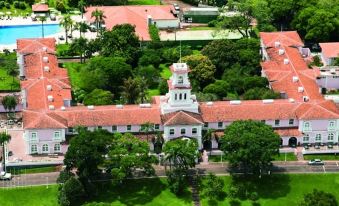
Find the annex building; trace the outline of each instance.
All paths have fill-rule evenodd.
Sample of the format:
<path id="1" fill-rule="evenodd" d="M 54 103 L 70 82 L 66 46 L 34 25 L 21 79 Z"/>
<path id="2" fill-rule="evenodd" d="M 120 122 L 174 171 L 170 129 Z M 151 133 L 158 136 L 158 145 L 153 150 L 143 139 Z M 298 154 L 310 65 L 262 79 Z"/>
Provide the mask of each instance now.
<path id="1" fill-rule="evenodd" d="M 86 126 L 89 130 L 104 129 L 111 132 L 132 133 L 142 138 L 141 125 L 147 122 L 154 124 L 155 131 L 160 131 L 166 141 L 182 137 L 194 138 L 198 140 L 199 149 L 203 149 L 202 136 L 203 132 L 208 129 L 214 129 L 215 136 L 212 142 L 213 149 L 218 147 L 218 138 L 222 136 L 225 128 L 234 121 L 250 119 L 263 122 L 271 126 L 281 137 L 281 146 L 293 146 L 305 144 L 337 144 L 339 135 L 339 112 L 335 103 L 324 98 L 316 81 L 320 71 L 316 69 L 310 69 L 307 65 L 310 53 L 308 49 L 303 48 L 303 43 L 296 31 L 284 32 L 260 33 L 262 61 L 262 75 L 268 78 L 271 89 L 281 93 L 282 99 L 275 100 L 267 99 L 266 100 L 198 102 L 195 95 L 191 93 L 191 85 L 188 77 L 189 69 L 186 63 L 174 63 L 170 68 L 173 76 L 168 80 L 169 92 L 164 96 L 154 97 L 151 103 L 135 105 L 79 106 L 71 106 L 71 88 L 68 75 L 66 70 L 58 67 L 55 49 L 55 40 L 51 38 L 39 39 L 21 39 L 17 41 L 17 55 L 20 72 L 22 93 L 24 140 L 27 154 L 38 154 L 65 153 L 67 149 L 66 136 L 75 134 L 75 126 Z M 150 147 L 154 148 L 151 140 Z"/>

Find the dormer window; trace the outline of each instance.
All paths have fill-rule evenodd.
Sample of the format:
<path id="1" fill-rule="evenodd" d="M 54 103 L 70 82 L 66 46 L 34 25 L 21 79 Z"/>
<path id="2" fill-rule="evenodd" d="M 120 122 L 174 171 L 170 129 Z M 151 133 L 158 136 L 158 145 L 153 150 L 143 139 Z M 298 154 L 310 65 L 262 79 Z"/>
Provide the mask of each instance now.
<path id="1" fill-rule="evenodd" d="M 178 76 L 178 84 L 183 84 L 183 76 Z"/>

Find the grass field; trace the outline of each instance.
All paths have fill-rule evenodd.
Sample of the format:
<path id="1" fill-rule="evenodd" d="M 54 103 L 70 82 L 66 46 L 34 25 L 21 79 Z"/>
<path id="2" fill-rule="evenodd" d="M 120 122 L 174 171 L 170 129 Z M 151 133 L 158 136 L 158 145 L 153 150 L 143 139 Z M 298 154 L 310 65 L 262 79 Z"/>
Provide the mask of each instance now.
<path id="1" fill-rule="evenodd" d="M 129 0 L 127 4 L 130 5 L 160 5 L 160 0 Z"/>
<path id="2" fill-rule="evenodd" d="M 80 80 L 80 75 L 79 71 L 82 65 L 80 63 L 66 62 L 68 63 L 64 63 L 63 66 L 65 68 L 67 68 L 69 77 L 70 77 L 71 84 L 73 89 L 79 88 Z"/>
<path id="3" fill-rule="evenodd" d="M 295 154 L 293 153 L 286 153 L 286 161 L 297 161 L 297 158 Z M 285 153 L 281 153 L 281 154 L 274 156 L 274 161 L 285 161 Z"/>
<path id="4" fill-rule="evenodd" d="M 282 174 L 280 175 L 273 175 L 269 178 L 265 177 L 259 181 L 255 181 L 244 178 L 240 181 L 255 183 L 254 190 L 258 193 L 259 199 L 257 202 L 262 206 L 296 206 L 302 199 L 304 194 L 310 192 L 314 189 L 322 190 L 334 194 L 339 200 L 339 174 Z M 191 193 L 188 191 L 178 198 L 168 190 L 165 177 L 158 179 L 148 179 L 130 180 L 118 187 L 113 188 L 112 185 L 102 184 L 99 188 L 101 191 L 99 196 L 89 202 L 103 202 L 118 206 L 146 205 L 151 206 L 181 206 L 192 205 L 191 197 Z M 57 206 L 57 185 L 47 187 L 43 186 L 22 188 L 10 189 L 0 189 L 0 206 L 13 206 L 17 205 L 24 206 L 31 206 L 35 205 L 44 206 Z M 232 181 L 230 176 L 223 176 L 225 183 L 224 191 L 227 193 Z M 229 205 L 230 199 L 226 197 L 212 205 L 221 205 L 225 206 Z M 252 201 L 241 199 L 243 200 L 237 200 L 241 206 L 252 206 Z M 203 206 L 210 205 L 207 198 L 201 195 L 201 202 Z"/>
<path id="5" fill-rule="evenodd" d="M 11 53 L 7 55 L 2 53 L 0 55 L 0 90 L 7 90 L 5 91 L 12 90 L 20 90 L 20 86 L 18 78 L 14 78 L 14 82 L 13 80 L 13 77 L 8 74 L 9 67 L 12 66 L 10 65 L 16 66 L 16 53 Z"/>
<path id="6" fill-rule="evenodd" d="M 258 202 L 260 206 L 297 206 L 302 199 L 304 194 L 310 192 L 314 189 L 322 190 L 334 194 L 338 200 L 339 198 L 339 190 L 336 189 L 339 187 L 339 174 L 293 174 L 289 175 L 275 175 L 270 179 L 262 179 L 262 182 L 256 184 L 256 190 L 255 190 L 258 194 L 259 198 Z M 224 200 L 216 202 L 214 205 L 227 206 L 230 202 L 230 198 L 225 198 Z M 231 180 L 229 176 L 224 176 L 226 177 L 222 177 L 225 181 L 225 191 L 227 191 L 231 183 Z M 236 205 L 247 206 L 251 206 L 253 201 L 245 200 L 238 200 L 239 204 Z M 205 206 L 210 205 L 206 197 L 202 197 L 202 205 Z M 249 181 L 244 179 L 243 181 Z"/>
<path id="7" fill-rule="evenodd" d="M 310 154 L 308 155 L 304 155 L 304 159 L 307 160 L 315 159 L 328 160 L 339 160 L 339 154 L 335 155 L 336 154 Z"/>
<path id="8" fill-rule="evenodd" d="M 9 169 L 9 171 L 10 173 L 15 174 L 28 174 L 39 173 L 56 172 L 57 170 L 56 166 L 48 166 L 44 167 L 33 168 L 21 169 L 13 169 L 15 168 Z"/>

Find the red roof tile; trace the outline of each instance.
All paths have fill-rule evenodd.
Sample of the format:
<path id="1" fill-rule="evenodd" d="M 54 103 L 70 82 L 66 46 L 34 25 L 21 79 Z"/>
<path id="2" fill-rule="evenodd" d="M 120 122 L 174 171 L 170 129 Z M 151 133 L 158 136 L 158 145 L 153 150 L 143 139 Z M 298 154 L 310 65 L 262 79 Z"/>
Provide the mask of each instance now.
<path id="1" fill-rule="evenodd" d="M 49 10 L 49 9 L 47 4 L 33 4 L 32 7 L 32 11 L 35 12 L 48 12 Z"/>
<path id="2" fill-rule="evenodd" d="M 285 31 L 281 32 L 260 32 L 260 37 L 265 47 L 273 47 L 275 46 L 275 42 L 280 42 L 280 44 L 287 46 L 304 46 L 304 45 L 300 37 L 296 31 Z"/>
<path id="3" fill-rule="evenodd" d="M 298 137 L 302 136 L 301 132 L 297 129 L 299 128 L 296 128 L 292 129 L 277 129 L 273 130 L 278 134 L 283 137 L 286 136 L 291 136 Z"/>
<path id="4" fill-rule="evenodd" d="M 339 42 L 334 42 L 332 43 L 319 43 L 320 46 L 322 50 L 323 55 L 328 58 L 332 58 L 339 57 Z"/>
<path id="5" fill-rule="evenodd" d="M 98 9 L 104 12 L 105 17 L 106 15 L 105 22 L 106 28 L 109 29 L 113 28 L 115 25 L 127 23 L 135 26 L 136 33 L 141 40 L 151 40 L 148 30 L 148 21 L 147 19 L 149 14 L 154 20 L 169 20 L 178 19 L 171 12 L 175 8 L 171 5 L 143 5 L 141 6 L 112 6 L 90 7 L 86 8 L 86 12 L 85 15 L 86 19 L 92 22 L 95 20 L 91 16 L 92 12 Z"/>
<path id="6" fill-rule="evenodd" d="M 203 121 L 200 114 L 198 114 L 190 112 L 182 111 L 177 111 L 179 112 L 174 112 L 166 114 L 161 117 L 163 125 L 167 125 L 165 126 L 172 125 L 192 125 L 203 124 Z"/>

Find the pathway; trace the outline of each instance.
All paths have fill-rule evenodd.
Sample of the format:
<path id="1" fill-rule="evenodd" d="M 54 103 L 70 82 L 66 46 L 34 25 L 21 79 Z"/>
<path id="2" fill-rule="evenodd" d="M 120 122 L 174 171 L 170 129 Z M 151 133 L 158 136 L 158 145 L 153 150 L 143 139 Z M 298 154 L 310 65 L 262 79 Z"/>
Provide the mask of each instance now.
<path id="1" fill-rule="evenodd" d="M 194 174 L 189 176 L 189 183 L 191 188 L 193 204 L 195 206 L 200 206 L 200 199 L 199 190 L 199 186 L 197 182 L 197 178 L 198 178 L 200 177 L 196 174 Z"/>
<path id="2" fill-rule="evenodd" d="M 304 158 L 302 152 L 303 147 L 298 147 L 294 149 L 296 150 L 295 151 L 297 158 L 298 161 L 304 161 Z"/>

